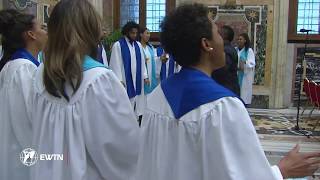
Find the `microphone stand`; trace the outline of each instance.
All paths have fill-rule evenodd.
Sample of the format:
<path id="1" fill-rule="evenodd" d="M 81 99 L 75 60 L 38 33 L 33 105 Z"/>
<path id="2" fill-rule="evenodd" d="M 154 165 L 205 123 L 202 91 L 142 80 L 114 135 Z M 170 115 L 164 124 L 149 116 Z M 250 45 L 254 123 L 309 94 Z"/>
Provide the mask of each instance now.
<path id="1" fill-rule="evenodd" d="M 309 40 L 309 30 L 305 31 L 301 31 L 300 29 L 300 32 L 306 32 L 306 34 L 304 44 L 303 59 L 302 57 L 300 64 L 301 62 L 301 72 L 299 78 L 299 84 L 298 101 L 297 108 L 296 123 L 295 127 L 292 129 L 292 133 L 299 135 L 306 135 L 309 139 L 311 134 L 312 136 L 312 132 L 308 131 L 304 129 L 300 128 L 299 123 L 300 115 L 301 97 L 301 87 L 303 76 L 304 66 L 303 64 L 306 58 L 307 45 Z"/>

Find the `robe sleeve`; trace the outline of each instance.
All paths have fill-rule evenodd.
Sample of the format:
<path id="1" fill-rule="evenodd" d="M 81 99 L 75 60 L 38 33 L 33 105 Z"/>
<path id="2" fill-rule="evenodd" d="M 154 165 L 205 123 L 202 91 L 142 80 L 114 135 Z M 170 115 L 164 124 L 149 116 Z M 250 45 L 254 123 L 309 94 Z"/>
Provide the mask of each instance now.
<path id="1" fill-rule="evenodd" d="M 134 174 L 137 162 L 139 145 L 138 140 L 139 127 L 134 113 L 124 88 L 112 72 L 110 72 L 98 78 L 95 83 L 89 88 L 85 94 L 85 102 L 82 108 L 86 108 L 87 116 L 86 114 L 83 120 L 83 129 L 86 148 L 89 155 L 103 178 L 115 180 L 130 179 Z"/>
<path id="2" fill-rule="evenodd" d="M 15 95 L 7 97 L 10 99 L 8 104 L 10 112 L 13 131 L 21 147 L 29 147 L 31 142 L 32 134 L 32 125 L 30 117 L 30 113 L 29 111 L 33 109 L 28 107 L 32 106 L 29 98 L 30 96 L 30 90 L 32 82 L 32 78 L 37 67 L 34 64 L 28 63 L 22 65 L 14 72 L 12 82 L 8 88 L 10 93 Z"/>
<path id="3" fill-rule="evenodd" d="M 248 57 L 246 65 L 245 63 L 245 68 L 249 69 L 250 68 L 254 68 L 256 64 L 255 61 L 255 56 L 253 51 L 250 47 L 248 51 Z"/>
<path id="4" fill-rule="evenodd" d="M 276 165 L 271 167 L 272 169 L 272 171 L 277 180 L 283 180 L 283 177 L 280 170 L 278 166 L 277 167 Z"/>
<path id="5" fill-rule="evenodd" d="M 139 44 L 141 56 L 142 71 L 142 75 L 143 79 L 147 79 L 148 77 L 148 72 L 146 68 L 145 57 L 146 57 L 144 53 L 144 51 L 140 43 Z"/>
<path id="6" fill-rule="evenodd" d="M 120 43 L 118 42 L 117 42 L 113 45 L 112 50 L 109 65 L 110 68 L 114 73 L 120 81 L 125 82 L 125 77 L 123 77 L 122 68 L 123 70 L 123 62 L 122 58 L 121 51 Z"/>
<path id="7" fill-rule="evenodd" d="M 160 74 L 162 63 L 161 58 L 160 60 L 160 56 L 157 56 L 156 48 L 155 50 L 154 48 L 155 55 L 154 53 L 156 65 L 156 75 L 159 79 L 160 78 Z"/>
<path id="8" fill-rule="evenodd" d="M 215 107 L 208 119 L 211 115 L 211 124 L 205 124 L 209 127 L 204 135 L 205 140 L 207 143 L 207 153 L 213 153 L 217 154 L 213 156 L 208 154 L 208 161 L 216 160 L 218 159 L 210 159 L 210 157 L 219 157 L 219 165 L 224 175 L 220 176 L 226 179 L 249 179 L 278 180 L 283 178 L 281 177 L 276 177 L 265 155 L 249 115 L 242 103 L 238 99 L 232 98 L 228 98 L 217 105 Z"/>

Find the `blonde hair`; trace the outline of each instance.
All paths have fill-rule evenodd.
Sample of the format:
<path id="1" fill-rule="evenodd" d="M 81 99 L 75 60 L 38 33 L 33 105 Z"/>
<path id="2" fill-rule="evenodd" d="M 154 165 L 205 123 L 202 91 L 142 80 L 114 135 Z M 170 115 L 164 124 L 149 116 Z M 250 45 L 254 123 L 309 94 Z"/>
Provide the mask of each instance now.
<path id="1" fill-rule="evenodd" d="M 87 0 L 61 0 L 54 8 L 51 14 L 48 25 L 48 40 L 46 48 L 44 52 L 44 79 L 43 79 L 46 90 L 52 95 L 56 97 L 65 97 L 69 102 L 69 98 L 65 92 L 65 83 L 70 83 L 73 89 L 74 93 L 77 91 L 81 83 L 83 75 L 83 68 L 82 68 L 84 57 L 86 54 L 96 59 L 98 43 L 102 34 L 101 27 L 101 20 L 94 8 Z"/>

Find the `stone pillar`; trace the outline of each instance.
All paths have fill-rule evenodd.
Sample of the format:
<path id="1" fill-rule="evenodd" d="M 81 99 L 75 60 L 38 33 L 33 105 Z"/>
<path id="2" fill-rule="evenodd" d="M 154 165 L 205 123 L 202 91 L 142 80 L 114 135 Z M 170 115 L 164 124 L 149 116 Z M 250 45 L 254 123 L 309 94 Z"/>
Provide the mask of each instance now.
<path id="1" fill-rule="evenodd" d="M 270 108 L 283 108 L 289 106 L 289 102 L 287 100 L 288 96 L 291 97 L 292 78 L 290 78 L 290 69 L 288 73 L 288 69 L 292 68 L 292 59 L 289 59 L 289 53 L 293 51 L 293 47 L 289 46 L 287 42 L 288 20 L 288 16 L 289 0 L 285 0 L 277 1 L 279 0 L 274 0 L 274 25 L 273 32 L 274 30 L 273 37 L 273 53 L 272 58 L 273 60 L 271 72 L 271 92 L 269 104 Z M 291 72 L 292 75 L 292 69 Z"/>

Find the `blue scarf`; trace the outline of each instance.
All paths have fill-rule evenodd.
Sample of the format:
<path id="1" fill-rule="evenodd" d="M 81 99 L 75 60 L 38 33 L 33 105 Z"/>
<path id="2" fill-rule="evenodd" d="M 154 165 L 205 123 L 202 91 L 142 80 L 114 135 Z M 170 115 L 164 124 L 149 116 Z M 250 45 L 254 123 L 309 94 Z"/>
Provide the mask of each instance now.
<path id="1" fill-rule="evenodd" d="M 237 47 L 237 50 L 239 54 L 239 60 L 244 62 L 247 61 L 248 57 L 248 50 L 244 49 L 245 50 L 241 51 L 241 54 L 240 51 Z M 241 88 L 242 84 L 243 78 L 244 76 L 244 72 L 242 71 L 238 71 L 238 81 Z"/>
<path id="2" fill-rule="evenodd" d="M 175 62 L 173 57 L 171 56 L 169 56 L 169 64 L 168 77 L 167 76 L 167 66 L 165 62 L 162 62 L 161 67 L 160 73 L 160 77 L 161 81 L 162 81 L 169 77 L 174 74 L 174 70 Z M 157 49 L 157 56 L 160 57 L 164 52 L 163 48 L 159 47 Z"/>
<path id="3" fill-rule="evenodd" d="M 142 83 L 142 79 L 141 60 L 141 55 L 140 48 L 135 40 L 133 43 L 135 50 L 136 58 L 131 57 L 129 48 L 125 38 L 121 38 L 119 41 L 121 48 L 121 52 L 124 66 L 126 81 L 127 95 L 128 93 L 129 98 L 132 98 L 136 96 L 141 94 Z M 132 77 L 131 62 L 132 60 L 136 60 L 136 89 L 134 89 L 134 86 Z"/>
<path id="4" fill-rule="evenodd" d="M 150 86 L 145 84 L 144 86 L 144 90 L 145 94 L 149 94 L 150 93 L 155 89 L 158 84 L 156 76 L 156 63 L 154 57 L 154 51 L 152 45 L 147 45 L 147 49 L 148 49 L 151 56 L 151 72 L 148 72 L 149 77 L 149 78 L 151 82 Z M 147 62 L 146 63 L 146 67 L 147 71 L 148 71 Z"/>
<path id="5" fill-rule="evenodd" d="M 12 61 L 13 60 L 20 59 L 26 59 L 30 61 L 38 67 L 40 65 L 39 61 L 36 61 L 38 60 L 34 58 L 32 54 L 25 49 L 23 48 L 19 49 L 11 56 Z"/>
<path id="6" fill-rule="evenodd" d="M 193 110 L 204 104 L 217 100 L 224 97 L 237 97 L 234 93 L 215 82 L 215 81 L 204 73 L 198 70 L 191 68 L 183 68 L 180 72 L 172 76 L 165 81 L 161 82 L 161 87 L 168 102 L 174 114 L 176 119 L 180 118 L 184 115 Z"/>
<path id="7" fill-rule="evenodd" d="M 92 69 L 97 67 L 101 67 L 108 68 L 101 63 L 87 55 L 84 58 L 83 67 L 83 71 L 88 71 L 86 70 Z"/>

